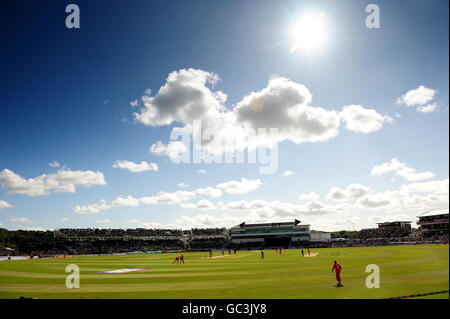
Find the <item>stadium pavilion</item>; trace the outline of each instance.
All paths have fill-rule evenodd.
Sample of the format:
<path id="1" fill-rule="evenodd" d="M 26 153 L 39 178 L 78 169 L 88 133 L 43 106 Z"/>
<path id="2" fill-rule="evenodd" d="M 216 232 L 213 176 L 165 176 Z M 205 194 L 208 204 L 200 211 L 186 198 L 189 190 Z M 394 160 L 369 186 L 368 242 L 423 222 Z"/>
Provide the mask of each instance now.
<path id="1" fill-rule="evenodd" d="M 444 235 L 448 235 L 449 231 L 449 208 L 446 209 L 432 210 L 422 214 L 418 216 L 419 220 L 416 224 L 420 226 L 420 230 L 424 237 Z"/>
<path id="2" fill-rule="evenodd" d="M 231 228 L 230 233 L 232 244 L 243 246 L 254 246 L 259 245 L 263 247 L 285 247 L 309 241 L 310 237 L 310 225 L 302 224 L 299 220 L 295 220 L 292 222 L 264 223 L 254 224 L 246 224 L 245 222 Z"/>

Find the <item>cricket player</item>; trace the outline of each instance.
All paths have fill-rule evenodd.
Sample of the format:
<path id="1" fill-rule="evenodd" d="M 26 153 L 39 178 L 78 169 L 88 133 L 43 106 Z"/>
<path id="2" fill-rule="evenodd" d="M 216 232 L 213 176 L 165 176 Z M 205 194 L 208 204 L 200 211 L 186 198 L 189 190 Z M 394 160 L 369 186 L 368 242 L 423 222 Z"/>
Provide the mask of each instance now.
<path id="1" fill-rule="evenodd" d="M 334 264 L 332 268 L 332 272 L 335 271 L 337 283 L 336 287 L 343 287 L 341 280 L 340 273 L 342 269 L 342 266 L 336 261 L 334 261 Z"/>
<path id="2" fill-rule="evenodd" d="M 310 249 L 308 247 L 307 251 L 308 249 L 308 256 L 310 256 Z"/>
<path id="3" fill-rule="evenodd" d="M 184 263 L 184 258 L 183 253 L 180 257 L 180 265 L 182 261 L 183 265 L 185 262 Z"/>
<path id="4" fill-rule="evenodd" d="M 264 252 L 265 251 L 261 250 L 261 258 L 264 259 Z"/>
<path id="5" fill-rule="evenodd" d="M 212 253 L 213 255 L 212 250 L 213 249 L 210 249 L 209 252 L 209 257 L 212 258 Z"/>
<path id="6" fill-rule="evenodd" d="M 305 250 L 301 249 L 302 257 L 304 257 L 304 251 Z"/>
<path id="7" fill-rule="evenodd" d="M 174 264 L 175 262 L 178 263 L 179 261 L 179 256 L 177 256 L 173 262 Z"/>

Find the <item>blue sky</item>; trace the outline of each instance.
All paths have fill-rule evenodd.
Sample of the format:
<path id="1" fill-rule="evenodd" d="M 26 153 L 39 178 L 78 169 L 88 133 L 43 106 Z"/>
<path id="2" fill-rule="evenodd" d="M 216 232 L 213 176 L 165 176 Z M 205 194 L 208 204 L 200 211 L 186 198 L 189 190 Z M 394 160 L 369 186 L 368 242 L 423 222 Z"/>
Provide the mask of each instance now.
<path id="1" fill-rule="evenodd" d="M 297 218 L 320 230 L 332 230 L 373 227 L 376 222 L 394 219 L 411 220 L 422 210 L 448 207 L 449 118 L 448 41 L 448 1 L 379 1 L 381 29 L 368 29 L 365 24 L 367 1 L 191 1 L 76 1 L 80 9 L 80 29 L 66 29 L 65 22 L 67 1 L 50 2 L 34 1 L 1 3 L 0 89 L 0 226 L 10 229 L 77 227 L 154 227 L 231 226 L 242 221 L 290 220 Z M 265 118 L 272 125 L 284 130 L 285 136 L 278 145 L 278 171 L 273 174 L 259 174 L 259 164 L 174 164 L 167 155 L 151 153 L 150 147 L 158 142 L 168 145 L 173 127 L 186 127 L 189 123 L 178 117 L 168 125 L 160 125 L 137 119 L 135 114 L 146 114 L 150 106 L 162 111 L 162 107 L 184 110 L 187 103 L 157 104 L 159 91 L 166 83 L 170 74 L 179 75 L 183 69 L 191 80 L 195 70 L 207 77 L 215 75 L 221 79 L 213 86 L 199 82 L 200 92 L 207 94 L 222 91 L 228 98 L 218 103 L 229 115 L 250 106 L 243 99 L 247 96 L 267 102 L 261 116 L 271 108 L 281 115 L 287 104 L 284 94 L 292 88 L 302 98 L 307 95 L 300 87 L 306 87 L 312 97 L 311 103 L 300 102 L 294 107 L 301 113 L 308 107 L 322 120 L 327 119 L 335 124 L 325 128 L 334 135 L 315 142 L 316 131 L 300 142 L 292 142 L 307 129 L 293 117 L 294 129 L 274 116 Z M 316 49 L 290 51 L 296 40 L 289 36 L 292 24 L 306 16 L 321 16 L 326 36 Z M 136 173 L 112 166 L 119 160 L 155 163 L 159 169 Z M 208 187 L 221 191 L 221 196 L 213 197 L 196 191 Z M 276 88 L 281 100 L 274 104 L 265 89 Z M 259 123 L 251 114 L 240 119 L 251 125 Z M 173 200 L 168 205 L 160 195 L 162 191 Z M 120 206 L 113 203 L 116 198 L 130 199 Z M 182 87 L 190 84 L 179 77 L 174 81 Z M 91 209 L 103 199 L 104 209 Z M 204 103 L 202 110 L 213 109 L 212 104 Z M 217 120 L 217 130 L 228 135 Z M 324 116 L 315 113 L 317 107 L 324 109 Z M 145 203 L 144 197 L 152 197 L 152 204 Z M 140 104 L 133 108 L 129 103 L 136 100 Z M 344 112 L 344 106 L 359 105 Z M 42 184 L 37 177 L 47 174 Z M 56 160 L 60 167 L 48 166 Z M 71 173 L 70 183 L 64 176 Z M 190 187 L 176 186 L 182 182 Z M 283 176 L 287 170 L 294 174 Z M 170 94 L 177 95 L 176 87 Z"/>

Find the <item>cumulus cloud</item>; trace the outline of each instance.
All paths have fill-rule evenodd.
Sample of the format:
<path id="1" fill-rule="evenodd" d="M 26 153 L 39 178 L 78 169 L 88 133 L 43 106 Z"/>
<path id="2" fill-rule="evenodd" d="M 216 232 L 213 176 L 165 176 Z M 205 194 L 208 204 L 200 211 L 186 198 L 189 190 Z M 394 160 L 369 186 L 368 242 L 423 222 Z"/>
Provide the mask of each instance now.
<path id="1" fill-rule="evenodd" d="M 391 122 L 394 120 L 390 117 L 377 112 L 373 109 L 367 109 L 359 105 L 350 105 L 348 106 L 344 106 L 343 110 L 339 114 L 341 119 L 346 122 L 346 129 L 352 131 L 359 132 L 367 134 L 380 130 L 385 122 Z"/>
<path id="2" fill-rule="evenodd" d="M 137 173 L 147 171 L 158 171 L 158 165 L 155 163 L 148 163 L 145 161 L 140 162 L 142 163 L 135 163 L 131 161 L 123 160 L 117 160 L 113 166 L 115 168 L 119 168 L 126 169 L 132 172 Z"/>
<path id="3" fill-rule="evenodd" d="M 447 179 L 441 180 L 431 181 L 415 183 L 406 184 L 401 186 L 401 191 L 411 193 L 422 193 L 445 194 L 449 194 L 449 178 L 445 178 Z"/>
<path id="4" fill-rule="evenodd" d="M 422 85 L 418 85 L 420 86 L 416 89 L 409 90 L 409 91 L 397 99 L 397 103 L 399 104 L 403 104 L 409 107 L 412 106 L 423 105 L 431 101 L 434 97 L 437 92 L 437 90 L 431 89 L 426 87 Z"/>
<path id="5" fill-rule="evenodd" d="M 73 209 L 75 213 L 80 214 L 96 214 L 100 212 L 102 210 L 106 210 L 111 208 L 112 207 L 105 202 L 107 201 L 103 199 L 97 203 L 92 204 L 88 205 L 84 205 L 80 206 L 81 205 L 75 205 Z"/>
<path id="6" fill-rule="evenodd" d="M 181 182 L 177 184 L 177 187 L 182 188 L 187 188 L 191 186 L 182 182 Z"/>
<path id="7" fill-rule="evenodd" d="M 48 164 L 50 167 L 56 168 L 61 166 L 60 165 L 59 162 L 55 161 L 52 162 Z"/>
<path id="8" fill-rule="evenodd" d="M 13 207 L 9 204 L 9 203 L 3 200 L 0 200 L 0 209 L 7 208 Z"/>
<path id="9" fill-rule="evenodd" d="M 423 113 L 429 113 L 433 112 L 437 110 L 437 103 L 431 103 L 433 104 L 424 105 L 426 106 L 421 106 L 417 107 L 417 111 Z"/>
<path id="10" fill-rule="evenodd" d="M 395 172 L 397 176 L 401 176 L 408 181 L 414 181 L 425 180 L 433 178 L 435 174 L 429 171 L 424 172 L 420 173 L 416 173 L 415 169 L 408 167 L 406 163 L 401 162 L 394 157 L 390 162 L 387 162 L 380 165 L 375 166 L 371 171 L 371 175 L 381 175 L 385 174 L 389 172 Z"/>
<path id="11" fill-rule="evenodd" d="M 289 176 L 294 174 L 295 173 L 289 170 L 286 170 L 283 174 L 284 177 Z"/>
<path id="12" fill-rule="evenodd" d="M 313 200 L 301 205 L 288 202 L 276 201 L 255 200 L 250 202 L 243 200 L 240 201 L 232 202 L 225 204 L 226 209 L 238 211 L 249 211 L 256 214 L 261 218 L 265 218 L 274 217 L 272 218 L 294 217 L 302 215 L 309 215 L 316 216 L 325 214 L 338 213 L 348 210 L 349 206 L 341 204 L 337 205 L 327 205 L 315 200 Z"/>
<path id="13" fill-rule="evenodd" d="M 297 144 L 304 142 L 314 142 L 325 141 L 338 135 L 339 121 L 339 117 L 335 111 L 330 111 L 320 107 L 314 107 L 309 105 L 312 100 L 312 95 L 304 85 L 296 83 L 285 78 L 280 77 L 270 81 L 267 87 L 258 92 L 253 92 L 243 98 L 236 106 L 233 110 L 237 123 L 247 125 L 254 129 L 263 128 L 278 128 L 278 141 L 289 140 Z"/>
<path id="14" fill-rule="evenodd" d="M 264 184 L 258 179 L 253 180 L 249 180 L 245 178 L 241 178 L 241 180 L 239 181 L 234 180 L 218 184 L 216 187 L 222 189 L 226 192 L 230 194 L 244 194 L 255 190 L 259 188 L 259 187 Z"/>
<path id="15" fill-rule="evenodd" d="M 74 171 L 66 169 L 61 169 L 53 174 L 43 174 L 34 178 L 24 179 L 19 175 L 8 169 L 5 169 L 0 172 L 0 184 L 7 190 L 9 194 L 23 194 L 31 196 L 36 196 L 49 195 L 51 191 L 56 192 L 76 192 L 76 186 L 81 185 L 87 187 L 94 185 L 106 185 L 103 173 L 96 171 Z"/>
<path id="16" fill-rule="evenodd" d="M 367 207 L 372 208 L 380 207 L 389 205 L 391 202 L 388 197 L 387 197 L 383 194 L 368 194 L 359 200 L 359 205 Z"/>
<path id="17" fill-rule="evenodd" d="M 211 202 L 207 200 L 203 199 L 201 200 L 200 200 L 196 203 L 182 203 L 179 205 L 183 208 L 192 209 L 208 210 L 212 210 L 216 209 L 216 206 Z"/>
<path id="18" fill-rule="evenodd" d="M 298 198 L 301 200 L 317 200 L 321 197 L 320 196 L 319 194 L 314 192 L 311 192 L 307 194 L 301 194 Z"/>
<path id="19" fill-rule="evenodd" d="M 347 122 L 347 129 L 359 132 L 367 133 L 379 130 L 385 122 L 390 122 L 391 118 L 360 106 L 348 106 L 341 112 L 311 105 L 312 95 L 306 86 L 282 77 L 273 78 L 265 88 L 247 95 L 229 110 L 224 105 L 227 95 L 221 91 L 215 91 L 214 86 L 219 80 L 218 74 L 191 68 L 171 72 L 165 82 L 154 96 L 146 95 L 142 97 L 143 107 L 133 114 L 137 121 L 149 126 L 180 124 L 173 129 L 194 134 L 193 121 L 201 120 L 202 147 L 204 151 L 213 154 L 254 148 L 261 145 L 271 146 L 278 142 L 289 141 L 297 144 L 305 142 L 322 142 L 338 136 L 341 118 Z M 185 151 L 185 146 L 179 142 L 172 141 L 166 146 L 161 141 L 151 146 L 151 152 L 160 155 L 169 155 L 174 153 L 178 156 Z M 254 133 L 260 128 L 264 129 L 277 128 L 277 134 L 256 137 Z"/>
<path id="20" fill-rule="evenodd" d="M 207 187 L 205 188 L 200 188 L 195 191 L 195 193 L 201 195 L 206 195 L 215 198 L 219 197 L 222 195 L 222 191 L 219 189 L 218 189 L 211 187 Z"/>
<path id="21" fill-rule="evenodd" d="M 200 169 L 196 172 L 203 174 L 207 173 L 206 172 L 206 170 L 204 169 Z"/>
<path id="22" fill-rule="evenodd" d="M 157 143 L 152 145 L 150 148 L 150 152 L 156 155 L 164 155 L 168 156 L 172 159 L 178 159 L 182 157 L 184 153 L 188 151 L 187 147 L 181 142 L 179 141 L 170 141 L 167 145 L 162 143 L 163 142 L 159 141 Z"/>
<path id="23" fill-rule="evenodd" d="M 195 192 L 178 190 L 180 191 L 172 192 L 173 193 L 164 192 L 159 192 L 156 196 L 146 197 L 140 198 L 140 201 L 145 204 L 176 204 L 193 199 L 196 195 Z"/>
<path id="24" fill-rule="evenodd" d="M 130 101 L 129 103 L 131 107 L 137 107 L 139 104 L 137 99 L 133 100 L 135 101 Z"/>
<path id="25" fill-rule="evenodd" d="M 344 189 L 337 187 L 332 187 L 329 191 L 326 198 L 335 201 L 347 201 L 358 198 L 363 196 L 371 191 L 371 188 L 360 184 L 355 183 L 347 186 L 348 187 Z"/>
<path id="26" fill-rule="evenodd" d="M 116 206 L 123 207 L 138 207 L 140 203 L 139 199 L 137 199 L 131 196 L 127 196 L 126 198 L 118 197 L 114 200 L 112 201 L 111 206 L 118 207 Z"/>

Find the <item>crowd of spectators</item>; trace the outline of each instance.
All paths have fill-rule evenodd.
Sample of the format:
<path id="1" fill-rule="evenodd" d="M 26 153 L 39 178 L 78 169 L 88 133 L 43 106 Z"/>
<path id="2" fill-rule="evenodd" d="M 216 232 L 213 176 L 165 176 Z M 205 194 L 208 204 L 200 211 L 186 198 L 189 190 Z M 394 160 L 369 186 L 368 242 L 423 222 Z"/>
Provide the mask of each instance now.
<path id="1" fill-rule="evenodd" d="M 356 233 L 356 239 L 365 239 L 363 240 L 372 239 L 379 239 L 400 238 L 404 238 L 411 237 L 412 233 L 411 234 L 411 229 L 404 227 L 382 227 L 384 228 L 363 229 Z"/>
<path id="2" fill-rule="evenodd" d="M 224 235 L 226 229 L 224 228 L 193 228 L 192 231 L 192 235 L 197 236 L 203 236 L 207 237 L 220 236 Z"/>
<path id="3" fill-rule="evenodd" d="M 161 237 L 166 236 L 182 236 L 184 231 L 177 229 L 149 229 L 145 228 L 127 229 L 107 229 L 89 228 L 84 229 L 59 229 L 59 236 L 72 237 L 122 237 L 126 236 L 143 237 L 157 236 Z"/>
<path id="4" fill-rule="evenodd" d="M 231 248 L 231 242 L 224 237 L 217 237 L 213 238 L 211 237 L 208 237 L 204 238 L 195 238 L 190 240 L 189 243 L 189 249 L 194 250 L 216 249 L 229 248 Z"/>
<path id="5" fill-rule="evenodd" d="M 77 241 L 73 241 L 62 239 L 39 239 L 41 240 L 28 241 L 24 243 L 15 251 L 4 251 L 0 250 L 0 255 L 7 255 L 11 256 L 19 254 L 24 255 L 40 256 L 59 255 L 102 254 L 121 253 L 146 251 L 184 249 L 184 243 L 180 240 L 169 239 L 161 240 L 99 240 Z"/>
<path id="6" fill-rule="evenodd" d="M 126 253 L 140 251 L 169 250 L 178 250 L 182 249 L 197 250 L 222 249 L 235 248 L 225 232 L 225 228 L 211 228 L 201 229 L 197 228 L 187 231 L 168 229 L 139 229 L 60 229 L 58 234 L 49 233 L 23 234 L 28 237 L 9 238 L 7 243 L 14 244 L 13 248 L 0 247 L 0 256 L 9 256 L 32 255 L 37 256 L 95 254 Z M 418 231 L 412 232 L 408 229 L 400 227 L 385 228 L 364 229 L 347 238 L 343 238 L 339 240 L 335 238 L 326 242 L 312 242 L 308 241 L 291 243 L 289 248 L 351 247 L 357 247 L 424 243 L 448 243 L 449 233 L 441 233 L 431 234 Z M 240 244 L 239 248 L 255 248 L 255 243 Z M 281 245 L 287 248 L 289 244 Z"/>

